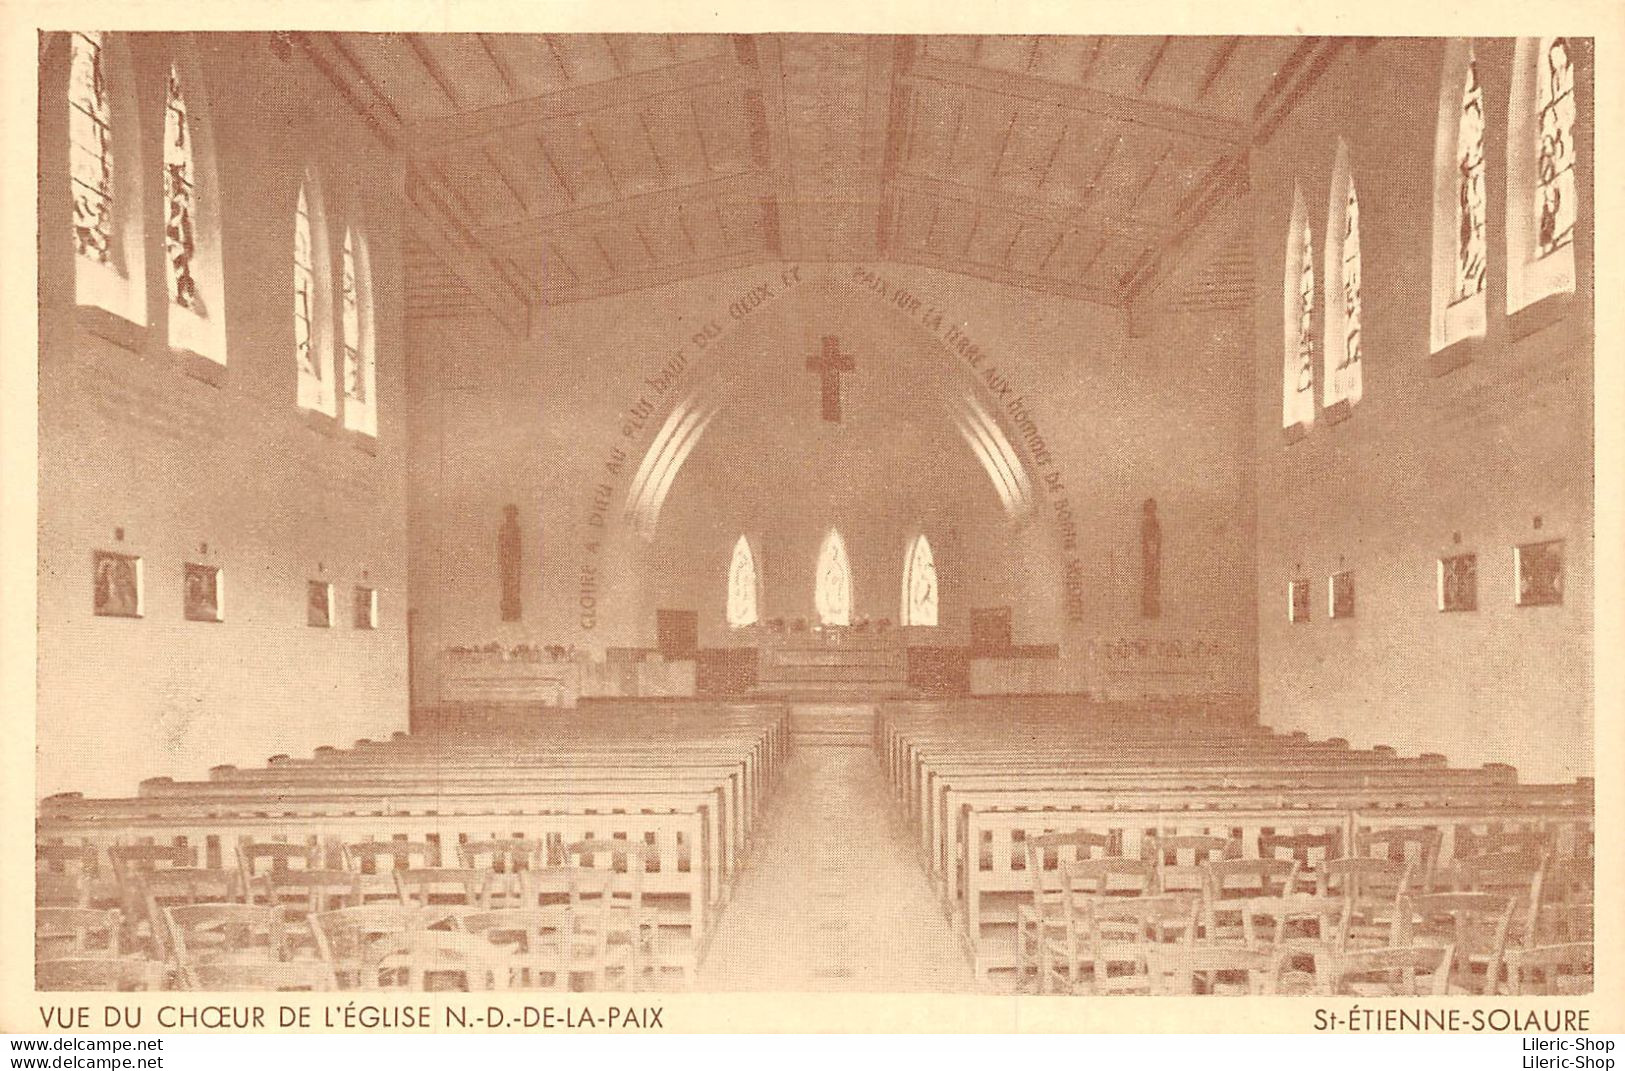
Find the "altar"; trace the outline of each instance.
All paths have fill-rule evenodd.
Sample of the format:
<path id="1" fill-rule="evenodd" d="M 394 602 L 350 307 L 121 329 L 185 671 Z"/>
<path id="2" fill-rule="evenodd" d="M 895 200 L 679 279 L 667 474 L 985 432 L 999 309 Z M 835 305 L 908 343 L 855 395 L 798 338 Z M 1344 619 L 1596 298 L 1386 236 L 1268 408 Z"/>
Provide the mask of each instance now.
<path id="1" fill-rule="evenodd" d="M 778 633 L 761 630 L 751 639 L 759 649 L 757 693 L 770 695 L 827 696 L 858 694 L 868 697 L 908 693 L 908 650 L 906 634 L 901 630 L 874 631 L 843 628 L 825 628 Z"/>

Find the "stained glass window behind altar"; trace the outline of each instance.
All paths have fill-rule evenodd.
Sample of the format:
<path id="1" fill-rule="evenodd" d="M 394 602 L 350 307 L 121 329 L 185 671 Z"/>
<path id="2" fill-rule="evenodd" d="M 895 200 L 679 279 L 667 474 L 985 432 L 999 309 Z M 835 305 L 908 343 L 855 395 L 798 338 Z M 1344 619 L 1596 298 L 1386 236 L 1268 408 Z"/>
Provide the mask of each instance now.
<path id="1" fill-rule="evenodd" d="M 904 625 L 923 626 L 936 626 L 938 622 L 938 587 L 933 555 L 926 537 L 922 533 L 912 542 L 905 562 L 902 610 L 900 620 Z"/>
<path id="2" fill-rule="evenodd" d="M 727 622 L 732 627 L 744 627 L 758 623 L 758 579 L 756 566 L 749 542 L 742 534 L 734 546 L 729 570 L 727 600 Z"/>

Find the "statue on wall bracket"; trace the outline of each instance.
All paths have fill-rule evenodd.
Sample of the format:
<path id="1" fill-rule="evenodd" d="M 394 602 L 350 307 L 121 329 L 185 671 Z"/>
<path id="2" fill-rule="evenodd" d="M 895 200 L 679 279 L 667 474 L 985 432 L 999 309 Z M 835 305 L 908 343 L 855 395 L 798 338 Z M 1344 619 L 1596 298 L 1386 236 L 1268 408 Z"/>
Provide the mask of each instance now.
<path id="1" fill-rule="evenodd" d="M 522 617 L 521 585 L 522 567 L 521 537 L 517 506 L 511 504 L 504 507 L 504 519 L 499 533 L 497 551 L 501 599 L 500 608 L 502 621 L 519 621 Z"/>
<path id="2" fill-rule="evenodd" d="M 1147 498 L 1143 504 L 1141 526 L 1142 569 L 1141 613 L 1144 618 L 1160 618 L 1160 581 L 1162 537 L 1155 498 Z"/>

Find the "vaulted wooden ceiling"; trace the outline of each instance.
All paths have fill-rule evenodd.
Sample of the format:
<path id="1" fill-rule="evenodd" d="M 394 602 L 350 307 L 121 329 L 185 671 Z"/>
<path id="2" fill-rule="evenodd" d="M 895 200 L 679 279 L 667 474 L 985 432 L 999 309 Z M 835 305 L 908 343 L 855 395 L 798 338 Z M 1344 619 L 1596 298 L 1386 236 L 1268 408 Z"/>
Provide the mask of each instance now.
<path id="1" fill-rule="evenodd" d="M 367 34 L 294 34 L 302 51 L 408 162 L 407 195 L 414 207 L 407 259 L 408 315 L 433 317 L 484 308 L 522 332 L 538 308 L 764 261 L 893 261 L 923 264 L 1046 292 L 1127 306 L 1157 283 L 1216 204 L 1245 190 L 1247 148 L 1267 135 L 1343 44 L 1331 38 L 967 36 Z"/>

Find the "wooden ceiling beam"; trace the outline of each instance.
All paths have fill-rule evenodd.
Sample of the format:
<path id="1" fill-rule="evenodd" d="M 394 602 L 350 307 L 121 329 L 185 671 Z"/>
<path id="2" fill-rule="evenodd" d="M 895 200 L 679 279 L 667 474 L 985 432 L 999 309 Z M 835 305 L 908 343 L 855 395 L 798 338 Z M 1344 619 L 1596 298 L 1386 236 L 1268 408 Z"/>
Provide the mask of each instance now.
<path id="1" fill-rule="evenodd" d="M 414 170 L 407 173 L 406 196 L 413 209 L 408 215 L 409 230 L 418 243 L 431 251 L 449 272 L 483 303 L 503 328 L 516 338 L 525 338 L 530 326 L 530 298 L 523 286 L 517 283 L 498 257 L 475 237 L 434 183 Z"/>
<path id="2" fill-rule="evenodd" d="M 749 50 L 735 49 L 736 56 L 747 51 L 755 60 L 755 102 L 766 139 L 766 164 L 768 195 L 776 202 L 778 248 L 781 255 L 792 258 L 801 255 L 804 247 L 804 221 L 793 207 L 798 201 L 796 182 L 790 150 L 789 121 L 786 104 L 786 73 L 783 66 L 782 39 L 776 35 L 763 35 L 758 38 L 746 38 L 754 46 Z M 711 166 L 710 154 L 696 108 L 695 113 L 696 137 L 709 174 Z"/>
<path id="3" fill-rule="evenodd" d="M 1238 35 L 1222 39 L 1204 68 L 1195 93 L 1195 99 L 1199 101 L 1203 99 L 1228 66 L 1242 40 Z"/>
<path id="4" fill-rule="evenodd" d="M 500 54 L 498 45 L 494 44 L 489 33 L 476 33 L 476 37 L 480 43 L 484 52 L 507 92 L 512 97 L 517 97 L 520 92 L 519 81 L 507 59 Z"/>
<path id="5" fill-rule="evenodd" d="M 1137 88 L 1139 93 L 1144 94 L 1160 66 L 1172 40 L 1171 36 L 1161 36 L 1143 64 L 1137 77 Z"/>
<path id="6" fill-rule="evenodd" d="M 1229 194 L 1246 189 L 1250 180 L 1248 155 L 1244 149 L 1225 157 L 1188 193 L 1174 216 L 1175 225 L 1166 238 L 1140 257 L 1130 269 L 1125 286 L 1126 300 L 1131 304 L 1146 300 L 1160 285 L 1196 237 L 1204 222 Z M 1265 92 L 1254 105 L 1254 120 L 1248 144 L 1262 144 L 1316 82 L 1344 46 L 1345 39 L 1309 37 L 1300 42 L 1272 78 Z"/>
<path id="7" fill-rule="evenodd" d="M 740 171 L 697 182 L 675 185 L 656 190 L 550 212 L 540 211 L 506 219 L 485 221 L 475 230 L 480 239 L 501 242 L 512 231 L 562 230 L 574 226 L 602 225 L 624 218 L 650 218 L 676 210 L 678 206 L 732 193 L 733 199 L 757 201 L 761 198 L 764 176 L 757 171 Z"/>
<path id="8" fill-rule="evenodd" d="M 881 38 L 869 42 L 866 101 L 869 105 L 864 118 L 864 135 L 873 152 L 878 152 L 879 166 L 873 189 L 874 207 L 874 254 L 885 257 L 898 225 L 895 189 L 897 177 L 906 164 L 912 140 L 912 129 L 917 117 L 918 100 L 903 83 L 902 75 L 912 67 L 923 49 L 915 37 L 899 37 L 892 40 Z"/>
<path id="9" fill-rule="evenodd" d="M 754 79 L 731 59 L 706 58 L 631 74 L 606 82 L 579 85 L 538 96 L 467 110 L 453 117 L 415 121 L 405 125 L 402 136 L 418 150 L 433 151 L 479 139 L 505 136 L 515 129 L 536 127 L 543 124 L 568 122 L 601 113 L 638 108 L 665 97 L 691 95 L 706 91 L 744 86 Z"/>
<path id="10" fill-rule="evenodd" d="M 1087 211 L 1087 201 L 1069 203 L 1037 199 L 1025 194 L 979 185 L 974 185 L 938 176 L 909 172 L 898 175 L 896 180 L 897 190 L 941 202 L 965 204 L 984 204 L 1002 213 L 1034 222 L 1058 226 L 1086 225 L 1140 238 L 1163 229 L 1165 222 L 1158 220 L 1140 219 L 1122 212 Z"/>
<path id="11" fill-rule="evenodd" d="M 914 245 L 899 245 L 887 259 L 895 263 L 916 264 L 959 275 L 1060 297 L 1116 307 L 1122 305 L 1122 296 L 1118 288 L 1077 281 L 1063 281 L 1052 276 L 1035 274 L 994 264 L 967 261 L 957 257 L 945 256 Z"/>
<path id="12" fill-rule="evenodd" d="M 449 103 L 453 112 L 463 111 L 463 106 L 455 91 L 451 80 L 419 34 L 407 33 L 404 37 L 411 52 L 421 67 L 425 70 Z"/>
<path id="13" fill-rule="evenodd" d="M 378 116 L 378 104 L 363 101 L 353 85 L 339 73 L 333 62 L 306 33 L 292 33 L 290 38 L 322 76 L 330 83 L 356 114 L 362 119 L 385 146 L 393 152 L 401 149 L 401 127 Z M 384 110 L 394 113 L 386 100 Z"/>
<path id="14" fill-rule="evenodd" d="M 1193 139 L 1229 145 L 1246 143 L 1250 129 L 1244 124 L 1172 105 L 1123 96 L 1098 89 L 1061 85 L 1023 74 L 990 70 L 929 58 L 920 58 L 904 78 L 925 92 L 950 87 L 1037 104 L 1048 108 L 1099 115 L 1135 127 L 1159 130 Z"/>
<path id="15" fill-rule="evenodd" d="M 669 283 L 712 275 L 751 266 L 779 262 L 777 257 L 759 249 L 725 253 L 718 256 L 673 263 L 646 270 L 624 272 L 609 278 L 567 286 L 544 287 L 540 299 L 543 305 L 552 306 L 634 292 Z"/>

